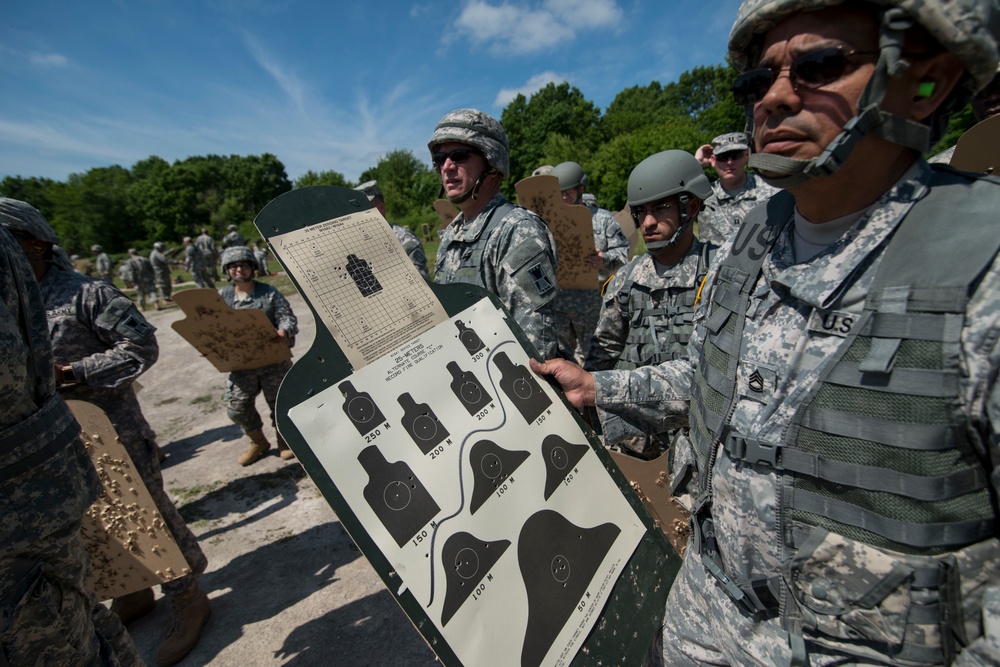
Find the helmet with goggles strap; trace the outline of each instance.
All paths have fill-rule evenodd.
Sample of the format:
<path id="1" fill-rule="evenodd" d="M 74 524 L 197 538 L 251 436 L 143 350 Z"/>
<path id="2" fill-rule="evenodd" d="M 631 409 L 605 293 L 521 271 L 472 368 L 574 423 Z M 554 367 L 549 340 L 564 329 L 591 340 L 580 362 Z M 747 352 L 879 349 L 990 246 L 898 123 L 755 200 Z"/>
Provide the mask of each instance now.
<path id="1" fill-rule="evenodd" d="M 800 160 L 777 155 L 756 153 L 750 157 L 750 166 L 780 176 L 763 178 L 777 187 L 794 186 L 816 176 L 832 174 L 843 164 L 856 144 L 869 134 L 923 152 L 944 132 L 950 114 L 964 105 L 972 94 L 987 84 L 995 73 L 998 57 L 996 36 L 1000 31 L 1000 11 L 995 0 L 868 0 L 880 17 L 878 50 L 869 54 L 823 49 L 824 53 L 808 54 L 797 59 L 789 73 L 793 81 L 807 88 L 823 86 L 834 73 L 843 73 L 846 59 L 863 55 L 877 56 L 875 71 L 857 101 L 857 113 L 818 157 L 812 160 Z M 889 77 L 902 75 L 908 66 L 902 48 L 905 31 L 919 25 L 947 51 L 953 54 L 966 68 L 963 78 L 926 124 L 892 115 L 880 109 Z M 841 5 L 846 0 L 743 0 L 729 38 L 729 53 L 735 65 L 744 72 L 760 60 L 762 36 L 791 15 Z M 752 125 L 752 106 L 770 86 L 775 74 L 760 70 L 744 74 L 734 87 L 738 102 L 747 106 L 748 127 Z"/>
<path id="2" fill-rule="evenodd" d="M 228 271 L 230 264 L 244 261 L 249 262 L 254 270 L 260 270 L 256 257 L 251 248 L 244 246 L 234 246 L 224 250 L 221 259 L 222 266 L 224 271 Z"/>

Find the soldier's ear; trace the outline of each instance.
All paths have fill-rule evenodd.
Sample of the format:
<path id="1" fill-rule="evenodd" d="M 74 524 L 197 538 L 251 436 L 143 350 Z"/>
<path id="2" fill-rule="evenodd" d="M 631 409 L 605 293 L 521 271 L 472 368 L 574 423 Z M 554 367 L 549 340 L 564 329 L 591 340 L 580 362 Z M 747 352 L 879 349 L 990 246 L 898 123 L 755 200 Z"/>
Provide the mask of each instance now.
<path id="1" fill-rule="evenodd" d="M 695 197 L 690 197 L 687 203 L 688 211 L 688 217 L 693 217 L 697 215 L 702 208 L 702 201 Z"/>

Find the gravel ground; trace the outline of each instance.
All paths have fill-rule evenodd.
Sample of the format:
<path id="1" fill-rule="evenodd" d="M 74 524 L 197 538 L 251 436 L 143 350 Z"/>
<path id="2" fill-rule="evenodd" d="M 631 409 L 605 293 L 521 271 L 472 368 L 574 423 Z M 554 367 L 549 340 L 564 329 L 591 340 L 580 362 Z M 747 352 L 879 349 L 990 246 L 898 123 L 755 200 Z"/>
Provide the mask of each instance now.
<path id="1" fill-rule="evenodd" d="M 255 666 L 259 665 L 332 666 L 420 666 L 437 664 L 434 656 L 339 523 L 336 516 L 298 463 L 281 461 L 273 447 L 269 456 L 247 468 L 236 463 L 246 444 L 238 427 L 229 421 L 222 400 L 226 378 L 171 329 L 171 323 L 183 318 L 179 308 L 150 311 L 145 316 L 156 326 L 161 358 L 139 381 L 142 388 L 137 396 L 167 458 L 163 465 L 164 484 L 206 552 L 210 565 L 199 583 L 211 599 L 213 614 L 197 646 L 179 665 Z M 156 611 L 128 627 L 148 665 L 156 665 L 156 649 L 169 623 L 169 605 L 158 590 Z M 295 294 L 289 297 L 301 329 L 294 352 L 300 357 L 312 343 L 316 328 L 303 299 Z M 261 395 L 257 406 L 267 422 L 267 408 Z M 273 428 L 264 428 L 273 445 Z"/>

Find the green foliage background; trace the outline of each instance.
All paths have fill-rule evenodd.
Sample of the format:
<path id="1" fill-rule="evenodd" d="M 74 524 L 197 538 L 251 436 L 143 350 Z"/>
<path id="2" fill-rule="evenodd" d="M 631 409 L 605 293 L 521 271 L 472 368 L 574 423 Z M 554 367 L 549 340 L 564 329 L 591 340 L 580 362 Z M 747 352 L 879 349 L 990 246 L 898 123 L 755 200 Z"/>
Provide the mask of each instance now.
<path id="1" fill-rule="evenodd" d="M 196 156 L 170 163 L 154 155 L 127 168 L 119 166 L 96 167 L 82 174 L 71 174 L 65 182 L 35 177 L 9 176 L 0 181 L 0 194 L 32 203 L 48 218 L 69 253 L 88 256 L 91 244 L 101 244 L 109 253 L 123 253 L 130 245 L 147 251 L 155 240 L 177 247 L 183 236 L 196 236 L 203 228 L 219 240 L 231 223 L 250 241 L 258 237 L 251 220 L 268 201 L 293 188 L 321 185 L 356 186 L 334 170 L 308 171 L 292 184 L 279 158 L 267 153 L 257 156 Z M 499 116 L 511 144 L 511 175 L 503 184 L 504 194 L 513 199 L 515 184 L 541 165 L 573 160 L 581 163 L 589 177 L 589 189 L 605 209 L 619 210 L 625 205 L 627 178 L 636 164 L 653 153 L 669 149 L 694 150 L 718 134 L 744 128 L 744 111 L 734 103 L 729 90 L 738 72 L 730 63 L 696 67 L 666 85 L 656 81 L 620 91 L 603 113 L 573 85 L 550 83 L 530 96 L 518 95 Z M 436 172 L 409 150 L 392 150 L 360 175 L 359 182 L 377 179 L 385 196 L 388 218 L 431 240 L 441 222 L 431 207 L 441 188 Z M 975 122 L 968 107 L 953 117 L 948 133 L 932 153 L 951 145 Z"/>

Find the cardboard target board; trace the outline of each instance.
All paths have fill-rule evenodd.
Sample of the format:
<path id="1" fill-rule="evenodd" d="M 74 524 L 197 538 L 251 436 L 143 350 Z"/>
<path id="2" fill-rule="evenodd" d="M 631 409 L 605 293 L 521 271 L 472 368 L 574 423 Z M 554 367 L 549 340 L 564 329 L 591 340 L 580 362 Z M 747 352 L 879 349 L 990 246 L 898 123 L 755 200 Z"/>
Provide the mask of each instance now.
<path id="1" fill-rule="evenodd" d="M 346 189 L 327 186 L 295 190 L 273 200 L 254 221 L 317 318 L 315 344 L 286 375 L 276 403 L 278 428 L 345 527 L 423 637 L 445 665 L 518 665 L 522 667 L 594 664 L 640 665 L 659 627 L 666 596 L 680 561 L 628 482 L 556 389 L 530 371 L 527 360 L 534 350 L 495 297 L 471 285 L 428 286 L 418 275 L 380 218 Z"/>
<path id="2" fill-rule="evenodd" d="M 442 228 L 450 224 L 458 214 L 458 210 L 452 202 L 446 199 L 437 199 L 433 204 L 433 208 L 442 220 Z"/>
<path id="3" fill-rule="evenodd" d="M 170 532 L 106 414 L 94 404 L 70 399 L 66 403 L 82 428 L 81 438 L 89 453 L 104 487 L 104 494 L 86 511 L 81 532 L 92 566 L 91 586 L 101 601 L 141 590 L 189 574 L 189 566 Z"/>
<path id="4" fill-rule="evenodd" d="M 589 209 L 582 205 L 567 205 L 561 199 L 558 178 L 549 174 L 523 179 L 516 184 L 517 198 L 520 205 L 536 213 L 548 226 L 556 242 L 558 260 L 557 279 L 560 289 L 572 289 L 595 290 L 600 288 L 597 270 L 586 265 L 584 259 L 596 253 L 592 216 Z"/>
<path id="5" fill-rule="evenodd" d="M 629 257 L 633 257 L 640 235 L 639 230 L 636 226 L 635 222 L 632 217 L 630 205 L 626 204 L 624 209 L 612 214 L 623 231 L 629 242 Z"/>
<path id="6" fill-rule="evenodd" d="M 979 123 L 964 133 L 957 142 L 956 149 L 950 162 L 951 166 L 961 170 L 994 175 L 1000 174 L 1000 116 L 995 116 Z"/>
<path id="7" fill-rule="evenodd" d="M 670 494 L 670 480 L 667 467 L 669 454 L 665 453 L 655 459 L 648 461 L 611 450 L 611 457 L 629 480 L 665 535 L 679 555 L 683 556 L 690 532 L 689 513 L 674 500 Z"/>
<path id="8" fill-rule="evenodd" d="M 229 372 L 259 368 L 291 359 L 291 352 L 286 341 L 277 337 L 275 329 L 262 310 L 254 308 L 237 310 L 229 307 L 215 289 L 201 288 L 174 293 L 173 299 L 186 315 L 185 319 L 172 323 L 172 328 L 202 354 L 221 372 Z"/>

